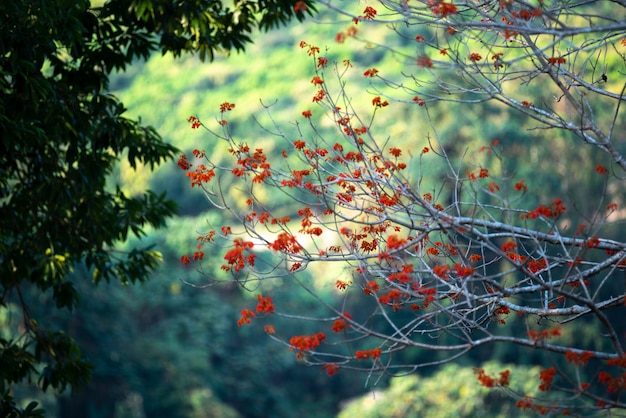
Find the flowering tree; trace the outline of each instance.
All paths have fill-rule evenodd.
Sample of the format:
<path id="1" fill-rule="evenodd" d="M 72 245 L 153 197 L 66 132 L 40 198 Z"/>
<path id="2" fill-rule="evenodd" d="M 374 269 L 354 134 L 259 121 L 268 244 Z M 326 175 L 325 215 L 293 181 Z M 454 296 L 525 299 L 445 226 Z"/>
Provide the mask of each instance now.
<path id="1" fill-rule="evenodd" d="M 212 161 L 207 151 L 194 150 L 195 162 L 182 155 L 177 163 L 215 208 L 232 213 L 237 225 L 219 225 L 198 237 L 198 249 L 180 259 L 185 265 L 203 260 L 206 244 L 223 247 L 223 279 L 261 290 L 266 282 L 282 279 L 281 286 L 301 286 L 329 311 L 327 318 L 308 317 L 305 312 L 284 312 L 265 291 L 257 294 L 258 305 L 242 308 L 239 326 L 276 314 L 316 323 L 320 331 L 307 335 L 283 335 L 266 321 L 265 331 L 307 363 L 320 366 L 330 375 L 347 368 L 395 375 L 451 361 L 483 348 L 502 345 L 544 354 L 536 384 L 545 397 L 528 396 L 509 389 L 509 369 L 494 374 L 476 368 L 477 383 L 509 391 L 522 410 L 566 414 L 588 409 L 625 408 L 622 392 L 626 389 L 624 329 L 619 317 L 626 303 L 623 270 L 626 264 L 626 244 L 614 227 L 624 216 L 623 178 L 626 170 L 620 113 L 626 83 L 611 79 L 625 64 L 626 43 L 623 5 L 616 3 L 595 5 L 523 1 L 453 2 L 433 1 L 382 1 L 355 14 L 324 3 L 353 21 L 335 40 L 360 39 L 368 25 L 383 24 L 396 33 L 397 45 L 381 45 L 406 62 L 401 74 L 387 75 L 375 68 L 358 68 L 348 61 L 333 62 L 316 46 L 301 41 L 300 46 L 312 59 L 312 109 L 303 109 L 293 132 L 277 125 L 265 128 L 280 141 L 273 151 L 232 136 L 226 115 L 237 107 L 228 101 L 220 106 L 216 129 L 196 116 L 189 117 L 192 128 L 203 128 L 220 141 L 215 145 L 229 148 L 231 162 Z M 542 186 L 520 177 L 506 165 L 516 152 L 492 138 L 459 158 L 453 158 L 430 110 L 446 105 L 480 106 L 493 102 L 496 109 L 529 118 L 545 139 L 561 135 L 600 151 L 575 170 L 597 180 L 601 186 L 591 205 L 568 201 L 568 196 L 545 196 Z M 430 125 L 430 134 L 399 142 L 375 123 L 393 108 L 412 112 Z M 348 89 L 354 73 L 372 80 L 367 99 L 355 99 Z M 322 265 L 328 277 L 304 280 L 302 273 Z M 435 353 L 427 359 L 402 355 L 410 349 Z M 318 289 L 320 279 L 336 288 L 331 297 Z M 533 182 L 544 176 L 570 175 L 556 171 L 532 176 Z M 279 195 L 294 205 L 276 204 Z"/>

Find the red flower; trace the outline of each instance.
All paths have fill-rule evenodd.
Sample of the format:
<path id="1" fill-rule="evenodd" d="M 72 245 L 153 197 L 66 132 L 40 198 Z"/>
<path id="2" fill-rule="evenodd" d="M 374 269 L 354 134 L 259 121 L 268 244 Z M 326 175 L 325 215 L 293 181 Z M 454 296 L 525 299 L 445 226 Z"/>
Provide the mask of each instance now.
<path id="1" fill-rule="evenodd" d="M 191 163 L 189 163 L 185 154 L 182 154 L 179 158 L 177 162 L 177 166 L 178 165 L 180 169 L 185 170 L 185 171 L 192 167 Z"/>
<path id="2" fill-rule="evenodd" d="M 372 77 L 376 76 L 379 71 L 378 70 L 374 68 L 370 68 L 365 71 L 363 75 L 366 77 Z"/>
<path id="3" fill-rule="evenodd" d="M 382 100 L 380 96 L 376 96 L 372 101 L 372 105 L 373 105 L 380 108 L 385 107 L 389 105 L 389 102 L 385 100 L 385 101 Z"/>
<path id="4" fill-rule="evenodd" d="M 250 324 L 250 318 L 254 318 L 255 317 L 255 313 L 248 309 L 243 309 L 241 312 L 241 317 L 238 321 L 238 326 L 241 326 L 245 324 Z"/>
<path id="5" fill-rule="evenodd" d="M 223 113 L 227 111 L 229 111 L 235 108 L 235 104 L 229 103 L 230 102 L 225 102 L 221 104 L 220 105 L 220 112 Z"/>
<path id="6" fill-rule="evenodd" d="M 366 359 L 370 358 L 374 360 L 375 359 L 379 358 L 381 355 L 381 350 L 380 348 L 376 348 L 374 349 L 366 350 L 362 350 L 356 351 L 355 355 L 356 359 L 363 360 L 361 359 Z"/>
<path id="7" fill-rule="evenodd" d="M 321 332 L 316 333 L 316 334 L 308 336 L 295 336 L 291 338 L 289 342 L 292 347 L 300 351 L 308 351 L 313 350 L 319 346 L 320 346 L 322 341 L 326 339 L 325 334 Z"/>
<path id="8" fill-rule="evenodd" d="M 318 76 L 314 76 L 311 81 L 312 84 L 316 85 L 320 85 L 324 83 L 324 81 Z"/>
<path id="9" fill-rule="evenodd" d="M 256 308 L 256 312 L 265 313 L 273 313 L 275 308 L 272 301 L 271 297 L 267 296 L 268 297 L 263 297 L 261 294 L 257 295 L 258 303 Z"/>
<path id="10" fill-rule="evenodd" d="M 450 270 L 451 269 L 447 266 L 443 265 L 440 265 L 433 267 L 433 273 L 437 276 L 441 278 L 446 279 Z"/>
<path id="11" fill-rule="evenodd" d="M 193 260 L 196 261 L 203 259 L 204 255 L 204 252 L 200 251 L 195 251 L 193 255 Z"/>
<path id="12" fill-rule="evenodd" d="M 325 95 L 325 91 L 322 89 L 320 89 L 315 95 L 312 100 L 312 101 L 316 103 L 321 101 L 324 99 Z"/>
<path id="13" fill-rule="evenodd" d="M 480 61 L 482 58 L 483 57 L 479 54 L 475 52 L 474 52 L 470 54 L 469 59 L 474 62 Z"/>
<path id="14" fill-rule="evenodd" d="M 328 59 L 324 57 L 318 57 L 317 63 L 317 67 L 320 68 L 324 68 L 326 67 L 328 63 Z"/>
<path id="15" fill-rule="evenodd" d="M 548 63 L 552 66 L 556 65 L 559 66 L 562 64 L 564 64 L 566 62 L 566 58 L 562 57 L 552 57 L 547 59 Z"/>
<path id="16" fill-rule="evenodd" d="M 424 106 L 425 104 L 425 100 L 420 98 L 417 96 L 415 96 L 412 100 L 420 106 Z"/>
<path id="17" fill-rule="evenodd" d="M 190 123 L 191 123 L 191 127 L 192 129 L 196 129 L 203 125 L 201 124 L 199 119 L 195 116 L 190 116 L 187 121 Z"/>
<path id="18" fill-rule="evenodd" d="M 373 7 L 369 6 L 367 6 L 364 10 L 364 15 L 360 17 L 362 17 L 368 20 L 370 20 L 374 19 L 377 13 L 377 12 Z"/>
<path id="19" fill-rule="evenodd" d="M 524 184 L 524 180 L 522 180 L 514 184 L 514 186 L 515 190 L 521 192 L 526 192 L 528 189 L 527 185 Z"/>
<path id="20" fill-rule="evenodd" d="M 369 295 L 370 294 L 374 294 L 378 293 L 379 289 L 379 284 L 378 286 L 377 282 L 372 280 L 367 282 L 364 291 L 364 293 Z"/>
<path id="21" fill-rule="evenodd" d="M 517 244 L 513 241 L 508 241 L 500 246 L 502 251 L 507 253 L 512 251 L 516 249 L 517 248 Z"/>
<path id="22" fill-rule="evenodd" d="M 332 327 L 332 331 L 338 333 L 344 330 L 348 327 L 348 325 L 344 319 L 340 318 L 336 320 L 335 320 Z"/>
<path id="23" fill-rule="evenodd" d="M 338 373 L 339 369 L 339 366 L 335 363 L 331 364 L 324 364 L 322 367 L 323 370 L 326 370 L 326 373 L 330 376 L 334 375 L 334 374 Z"/>
<path id="24" fill-rule="evenodd" d="M 457 8 L 454 4 L 442 1 L 432 1 L 432 0 L 428 3 L 431 8 L 432 12 L 439 17 L 445 17 L 449 15 L 449 14 L 453 14 L 457 13 Z"/>
<path id="25" fill-rule="evenodd" d="M 308 119 L 311 118 L 312 115 L 311 110 L 306 110 L 302 112 L 302 115 L 306 118 Z"/>
<path id="26" fill-rule="evenodd" d="M 433 64 L 431 60 L 428 56 L 422 55 L 423 56 L 419 56 L 417 60 L 417 64 L 419 67 L 426 68 L 432 68 L 433 66 Z"/>
<path id="27" fill-rule="evenodd" d="M 538 388 L 542 391 L 548 391 L 551 389 L 551 385 L 554 379 L 556 372 L 556 368 L 552 367 L 548 369 L 541 370 L 539 378 L 541 382 Z"/>

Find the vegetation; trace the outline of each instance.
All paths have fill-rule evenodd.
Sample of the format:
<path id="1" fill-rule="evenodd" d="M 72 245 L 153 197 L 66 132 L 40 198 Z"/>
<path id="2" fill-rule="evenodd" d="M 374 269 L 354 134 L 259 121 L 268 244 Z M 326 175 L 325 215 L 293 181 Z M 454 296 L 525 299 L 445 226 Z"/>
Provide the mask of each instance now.
<path id="1" fill-rule="evenodd" d="M 173 157 L 177 149 L 162 140 L 154 129 L 126 117 L 124 105 L 107 91 L 111 72 L 122 71 L 136 59 L 145 59 L 157 50 L 177 56 L 187 52 L 197 52 L 201 60 L 214 58 L 214 52 L 242 51 L 255 29 L 268 30 L 295 18 L 301 20 L 313 7 L 296 11 L 290 1 L 244 1 L 229 9 L 219 2 L 201 0 L 180 2 L 176 7 L 157 1 L 110 1 L 93 8 L 89 0 L 29 0 L 17 2 L 3 1 L 0 16 L 0 88 L 2 92 L 0 107 L 0 308 L 7 313 L 0 337 L 0 416 L 41 416 L 35 401 L 22 409 L 10 390 L 14 384 L 36 378 L 41 389 L 63 391 L 67 386 L 78 387 L 89 381 L 91 367 L 73 340 L 61 329 L 44 327 L 32 310 L 38 298 L 50 294 L 53 308 L 72 310 L 79 302 L 78 282 L 86 279 L 95 282 L 118 280 L 124 284 L 146 281 L 161 259 L 161 255 L 149 247 L 137 246 L 121 253 L 115 246 L 130 236 L 144 236 L 147 227 L 162 228 L 175 211 L 175 202 L 146 189 L 131 196 L 107 181 L 117 161 L 123 158 L 132 169 L 139 165 L 152 168 Z"/>
<path id="2" fill-rule="evenodd" d="M 256 293 L 257 300 L 241 310 L 240 326 L 260 321 L 268 335 L 294 352 L 296 357 L 332 376 L 353 370 L 364 370 L 374 382 L 378 374 L 406 374 L 468 357 L 477 364 L 474 384 L 510 391 L 519 410 L 544 414 L 598 413 L 608 409 L 623 409 L 624 330 L 619 317 L 625 298 L 621 274 L 626 256 L 626 245 L 618 233 L 624 197 L 621 186 L 626 150 L 615 135 L 621 128 L 620 112 L 624 86 L 613 82 L 625 65 L 622 10 L 619 6 L 594 8 L 555 2 L 535 4 L 500 2 L 478 5 L 471 2 L 428 2 L 413 4 L 382 2 L 379 9 L 368 6 L 359 12 L 338 9 L 355 23 L 334 38 L 341 43 L 355 36 L 371 47 L 369 27 L 386 23 L 397 43 L 380 42 L 372 54 L 381 60 L 390 53 L 405 65 L 397 73 L 344 60 L 331 60 L 323 49 L 303 39 L 299 44 L 310 61 L 311 72 L 301 80 L 308 85 L 313 103 L 296 111 L 291 126 L 276 122 L 272 106 L 264 128 L 277 144 L 268 148 L 255 138 L 241 137 L 230 115 L 243 111 L 229 98 L 215 110 L 215 122 L 193 115 L 187 120 L 230 154 L 224 158 L 201 146 L 177 160 L 193 187 L 200 187 L 212 206 L 232 214 L 225 224 L 211 224 L 197 236 L 197 248 L 181 257 L 183 265 L 204 265 L 204 248 L 222 248 L 222 273 L 206 275 L 207 284 L 236 283 Z M 491 353 L 499 353 L 527 366 L 539 366 L 534 393 L 511 390 L 511 369 L 489 374 L 481 365 Z M 273 294 L 296 288 L 306 290 L 326 312 L 288 309 L 274 302 Z M 312 333 L 290 334 L 273 325 L 274 318 L 283 316 L 318 325 Z M 393 132 L 388 122 L 402 114 L 422 119 L 426 130 Z M 367 79 L 368 89 L 350 86 L 352 73 Z M 525 151 L 537 162 L 531 169 L 519 156 Z M 578 141 L 587 147 L 568 152 L 567 146 Z M 469 132 L 479 141 L 463 141 Z"/>
<path id="3" fill-rule="evenodd" d="M 539 350 L 507 345 L 485 346 L 441 367 L 426 367 L 404 378 L 351 373 L 350 366 L 341 364 L 337 374 L 327 376 L 328 368 L 301 366 L 321 353 L 289 351 L 289 338 L 325 332 L 324 352 L 353 353 L 373 349 L 372 344 L 357 340 L 342 346 L 343 338 L 355 337 L 354 326 L 337 335 L 330 330 L 340 316 L 316 300 L 317 296 L 363 324 L 373 300 L 362 297 L 360 277 L 334 263 L 313 263 L 293 276 L 255 281 L 241 273 L 233 277 L 220 270 L 227 247 L 203 245 L 203 259 L 183 266 L 178 257 L 196 252 L 196 236 L 227 225 L 238 235 L 238 216 L 249 213 L 242 183 L 227 172 L 220 178 L 225 190 L 230 190 L 235 214 L 214 209 L 173 163 L 163 164 L 155 170 L 123 159 L 112 165 L 106 188 L 134 198 L 150 189 L 179 203 L 181 217 L 168 220 L 168 228 L 145 227 L 143 239 L 113 244 L 120 255 L 141 247 L 160 252 L 163 260 L 142 286 L 124 286 L 117 280 L 95 286 L 85 279 L 93 274 L 80 262 L 68 277 L 82 302 L 71 310 L 57 310 L 52 292 L 21 284 L 30 312 L 40 328 L 60 329 L 73 338 L 91 363 L 91 382 L 80 391 L 45 397 L 29 387 L 12 385 L 13 393 L 23 409 L 31 399 L 43 400 L 47 415 L 93 417 L 100 413 L 116 417 L 275 416 L 334 416 L 341 406 L 346 416 L 362 413 L 383 416 L 400 410 L 404 413 L 469 416 L 482 405 L 493 406 L 484 416 L 520 413 L 515 405 L 521 394 L 553 402 L 553 393 L 539 390 L 541 371 L 557 365 L 553 386 L 566 387 L 565 374 L 574 366 L 558 355 L 545 356 Z M 226 118 L 229 137 L 237 144 L 263 148 L 270 161 L 283 161 L 281 150 L 288 150 L 290 170 L 302 164 L 291 147 L 296 138 L 314 144 L 319 132 L 330 141 L 351 144 L 311 100 L 318 90 L 312 83 L 316 61 L 297 45 L 302 40 L 318 46 L 330 62 L 323 79 L 330 92 L 340 92 L 331 71 L 335 62 L 342 71 L 343 59 L 350 59 L 353 69 L 342 74 L 346 92 L 362 116 L 370 116 L 371 100 L 378 95 L 390 105 L 376 110 L 373 124 L 366 118 L 373 140 L 384 151 L 398 147 L 411 175 L 442 204 L 452 202 L 453 181 L 446 164 L 438 164 L 433 151 L 445 150 L 456 173 L 465 174 L 488 168 L 490 177 L 477 179 L 476 185 L 495 181 L 529 211 L 559 195 L 569 209 L 554 221 L 572 231 L 596 208 L 604 209 L 609 200 L 619 203 L 608 222 L 587 223 L 590 227 L 603 225 L 601 238 L 620 240 L 619 230 L 623 195 L 618 178 L 593 171 L 597 164 L 612 169 L 611 158 L 590 146 L 575 146 L 575 137 L 562 132 L 538 130 L 535 122 L 518 112 L 507 112 L 497 104 L 444 103 L 432 97 L 421 106 L 384 85 L 415 67 L 415 40 L 402 41 L 384 24 L 361 21 L 354 36 L 352 16 L 339 19 L 336 13 L 318 6 L 323 24 L 292 24 L 288 29 L 257 36 L 245 52 L 204 64 L 196 57 L 153 54 L 146 62 L 138 61 L 111 77 L 110 89 L 130 110 L 123 116 L 155 127 L 164 140 L 184 150 L 193 164 L 192 149 L 205 149 L 211 160 L 227 168 L 233 161 L 225 143 L 201 130 L 188 129 L 184 122 L 192 114 L 223 137 L 218 121 Z M 255 185 L 255 196 L 272 200 L 266 206 L 282 216 L 291 216 L 293 231 L 301 229 L 296 212 L 304 206 L 287 194 Z M 536 80 L 532 83 L 520 83 L 508 90 L 509 95 L 552 105 L 548 84 Z M 598 345 L 597 326 L 580 320 L 575 334 L 565 327 L 557 342 Z M 510 314 L 496 328 L 498 335 L 525 337 L 527 326 L 536 326 L 535 317 Z M 0 311 L 2 339 L 16 338 L 22 312 L 15 300 Z M 413 348 L 394 352 L 395 364 L 416 364 L 443 360 L 436 352 Z M 608 51 L 606 75 L 612 89 L 618 88 L 621 55 Z M 509 369 L 510 384 L 496 392 L 482 385 Z M 257 295 L 270 296 L 276 308 L 272 314 L 256 313 Z M 257 266 L 271 267 L 278 259 L 256 244 Z M 434 41 L 428 50 L 442 76 L 449 74 Z M 251 309 L 259 326 L 236 326 L 243 309 Z M 281 313 L 305 314 L 328 322 L 302 322 Z M 407 308 L 389 313 L 395 321 L 412 318 Z M 605 126 L 613 119 L 613 113 L 599 112 L 595 119 Z M 291 134 L 285 142 L 276 136 L 273 123 Z M 512 186 L 521 178 L 529 191 L 518 194 Z M 420 30 L 428 40 L 442 39 L 422 25 Z M 421 166 L 417 157 L 424 146 L 432 147 Z M 220 115 L 219 104 L 236 103 L 235 108 Z M 605 364 L 592 359 L 587 368 L 592 373 Z M 313 131 L 301 112 L 312 110 Z M 400 59 L 396 48 L 406 48 L 411 58 Z M 352 362 L 367 368 L 377 362 L 366 359 Z M 362 76 L 370 68 L 379 69 L 376 78 Z M 366 389 L 362 402 L 346 403 Z M 269 339 L 263 325 L 273 325 L 275 333 Z M 337 280 L 350 285 L 343 291 L 337 288 Z M 494 281 L 502 264 L 493 264 Z M 293 287 L 295 278 L 307 287 Z M 515 271 L 508 271 L 510 281 L 517 278 Z M 218 277 L 221 286 L 209 286 Z M 364 14 L 361 6 L 353 14 Z"/>

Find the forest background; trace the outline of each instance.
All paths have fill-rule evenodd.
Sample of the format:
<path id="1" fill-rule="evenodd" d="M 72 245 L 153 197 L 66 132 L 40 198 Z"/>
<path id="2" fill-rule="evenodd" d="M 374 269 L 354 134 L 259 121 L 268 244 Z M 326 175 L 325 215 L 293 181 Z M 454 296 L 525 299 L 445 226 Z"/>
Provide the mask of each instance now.
<path id="1" fill-rule="evenodd" d="M 343 372 L 331 377 L 318 368 L 304 367 L 287 349 L 268 338 L 260 327 L 238 327 L 239 309 L 255 295 L 233 285 L 203 288 L 209 277 L 220 274 L 221 255 L 207 253 L 203 272 L 181 265 L 180 256 L 194 246 L 196 235 L 212 225 L 229 225 L 228 213 L 210 210 L 203 194 L 192 188 L 173 161 L 153 173 L 121 163 L 111 181 L 112 188 L 119 183 L 130 195 L 149 189 L 165 192 L 179 204 L 180 213 L 165 230 L 149 233 L 142 243 L 162 252 L 165 260 L 150 282 L 135 287 L 106 282 L 97 287 L 77 281 L 83 304 L 71 314 L 58 312 L 47 318 L 51 327 L 68 330 L 94 365 L 93 380 L 83 391 L 58 397 L 50 394 L 44 405 L 49 417 L 293 417 L 369 416 L 471 416 L 479 411 L 484 416 L 505 416 L 515 409 L 514 401 L 477 385 L 472 369 L 488 361 L 500 364 L 534 362 L 512 346 L 500 351 L 486 350 L 472 353 L 453 365 L 402 378 L 368 381 L 366 375 Z M 314 107 L 309 98 L 312 59 L 297 46 L 302 40 L 328 49 L 326 56 L 340 62 L 348 58 L 355 67 L 364 69 L 375 66 L 384 74 L 401 74 L 404 64 L 384 47 L 394 35 L 383 26 L 368 27 L 364 42 L 349 38 L 337 43 L 335 35 L 348 27 L 351 21 L 323 11 L 316 18 L 259 36 L 245 52 L 202 64 L 196 57 L 171 58 L 155 55 L 146 62 L 139 62 L 112 79 L 111 89 L 128 108 L 128 114 L 155 128 L 165 140 L 187 153 L 196 148 L 206 149 L 213 161 L 219 161 L 226 149 L 213 146 L 211 136 L 189 129 L 186 119 L 193 114 L 208 122 L 225 100 L 236 104 L 236 110 L 228 119 L 234 135 L 251 145 L 279 154 L 271 134 L 262 128 L 271 122 L 265 108 L 270 105 L 272 118 L 278 125 L 288 125 L 300 117 L 302 111 Z M 591 148 L 571 147 L 566 137 L 543 142 L 530 140 L 543 134 L 529 129 L 533 125 L 521 115 L 513 116 L 492 105 L 469 108 L 447 103 L 431 106 L 430 111 L 449 154 L 457 157 L 498 140 L 504 146 L 518 150 L 518 158 L 507 162 L 507 169 L 544 191 L 546 196 L 566 196 L 572 201 L 593 205 L 592 195 L 602 188 L 602 179 L 572 168 L 603 160 Z M 377 126 L 384 126 L 393 145 L 408 149 L 422 149 L 431 127 L 416 108 L 405 113 L 389 112 L 378 115 Z M 299 305 L 310 313 L 321 308 L 306 294 L 274 294 L 281 306 Z M 308 272 L 319 281 L 319 290 L 332 295 L 336 290 L 333 270 Z M 369 79 L 357 75 L 349 80 L 351 91 L 373 91 Z M 538 370 L 521 368 L 513 385 L 524 385 Z M 288 334 L 306 333 L 298 323 L 286 321 L 279 326 Z M 526 85 L 519 96 L 540 96 L 541 85 Z M 550 178 L 535 178 L 547 165 L 561 175 Z M 42 297 L 36 309 L 45 312 L 50 301 Z M 427 357 L 433 353 L 413 352 L 407 355 Z M 608 73 L 607 80 L 619 80 L 621 75 Z M 361 401 L 347 403 L 362 394 Z M 523 388 L 528 394 L 537 386 Z M 434 166 L 429 176 L 438 176 Z M 288 206 L 294 202 L 275 202 Z"/>

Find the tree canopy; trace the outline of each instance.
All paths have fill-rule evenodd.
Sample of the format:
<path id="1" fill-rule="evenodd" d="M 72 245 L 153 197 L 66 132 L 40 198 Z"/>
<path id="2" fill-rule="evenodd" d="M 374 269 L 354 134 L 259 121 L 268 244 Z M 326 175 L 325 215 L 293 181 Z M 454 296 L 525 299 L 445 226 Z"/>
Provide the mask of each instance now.
<path id="1" fill-rule="evenodd" d="M 162 256 L 152 248 L 139 247 L 120 252 L 115 246 L 132 235 L 141 236 L 148 227 L 161 229 L 176 210 L 176 205 L 163 194 L 148 190 L 130 197 L 108 179 L 116 163 L 123 158 L 133 167 L 144 166 L 152 168 L 176 155 L 176 148 L 162 140 L 154 129 L 125 116 L 125 105 L 107 91 L 111 72 L 124 70 L 134 60 L 147 58 L 155 51 L 174 54 L 197 53 L 202 60 L 212 60 L 215 55 L 243 50 L 253 39 L 254 31 L 274 28 L 295 18 L 301 20 L 315 9 L 306 1 L 296 8 L 293 1 L 240 1 L 228 6 L 221 2 L 201 0 L 176 2 L 111 0 L 95 7 L 89 0 L 27 0 L 16 2 L 3 0 L 0 18 L 0 308 L 18 312 L 0 335 L 0 389 L 2 393 L 0 416 L 39 416 L 35 402 L 23 410 L 11 396 L 11 385 L 37 376 L 40 388 L 62 391 L 68 386 L 79 386 L 88 380 L 90 367 L 77 346 L 62 330 L 50 330 L 39 326 L 38 319 L 30 314 L 29 306 L 38 301 L 26 299 L 26 289 L 36 288 L 43 293 L 51 293 L 57 308 L 71 310 L 81 300 L 73 281 L 78 280 L 106 281 L 118 280 L 125 284 L 147 280 Z M 77 265 L 84 265 L 90 277 L 75 272 Z"/>
<path id="2" fill-rule="evenodd" d="M 384 71 L 383 64 L 363 68 L 348 60 L 332 59 L 324 46 L 301 41 L 302 52 L 311 58 L 311 74 L 301 82 L 310 87 L 311 107 L 296 110 L 297 122 L 289 126 L 269 123 L 266 128 L 279 144 L 271 148 L 260 148 L 253 138 L 238 137 L 228 120 L 238 111 L 236 100 L 223 102 L 215 111 L 217 122 L 209 123 L 202 113 L 189 117 L 191 127 L 217 139 L 212 146 L 228 149 L 232 161 L 214 161 L 212 150 L 197 149 L 177 161 L 194 187 L 200 187 L 212 206 L 230 212 L 235 223 L 216 226 L 197 236 L 197 248 L 180 258 L 184 265 L 203 265 L 205 246 L 223 248 L 222 276 L 206 276 L 211 284 L 222 279 L 257 292 L 257 302 L 242 308 L 239 326 L 262 322 L 269 337 L 286 346 L 301 360 L 332 375 L 353 369 L 375 374 L 405 374 L 472 356 L 479 362 L 494 351 L 515 347 L 518 361 L 538 367 L 533 393 L 510 388 L 512 370 L 489 371 L 477 366 L 474 384 L 501 389 L 513 397 L 519 410 L 548 414 L 597 413 L 605 409 L 624 409 L 624 327 L 620 317 L 625 298 L 623 278 L 626 243 L 618 231 L 624 220 L 623 174 L 626 149 L 616 133 L 622 131 L 623 80 L 618 76 L 625 66 L 624 11 L 622 4 L 604 3 L 600 7 L 562 2 L 495 1 L 486 3 L 433 1 L 409 2 L 382 1 L 359 11 L 341 10 L 332 2 L 324 3 L 353 22 L 335 37 L 336 42 L 362 41 L 362 55 L 377 54 L 405 63 L 399 72 Z M 296 307 L 275 305 L 271 293 L 288 292 L 289 285 L 306 289 L 327 311 L 327 316 L 309 315 Z M 313 333 L 286 336 L 270 322 L 279 315 L 317 325 Z M 404 140 L 395 142 L 386 122 L 397 117 L 421 118 L 428 128 L 421 131 L 401 131 Z M 453 117 L 476 124 L 484 137 L 475 142 L 450 143 L 465 136 L 445 124 Z M 392 36 L 381 41 L 368 38 L 367 25 L 387 25 Z M 370 79 L 368 91 L 350 89 L 351 76 Z M 574 179 L 586 178 L 585 194 L 579 194 Z M 497 137 L 491 120 L 504 119 Z M 315 270 L 315 279 L 302 278 L 302 270 Z M 547 155 L 532 156 L 538 148 Z"/>

